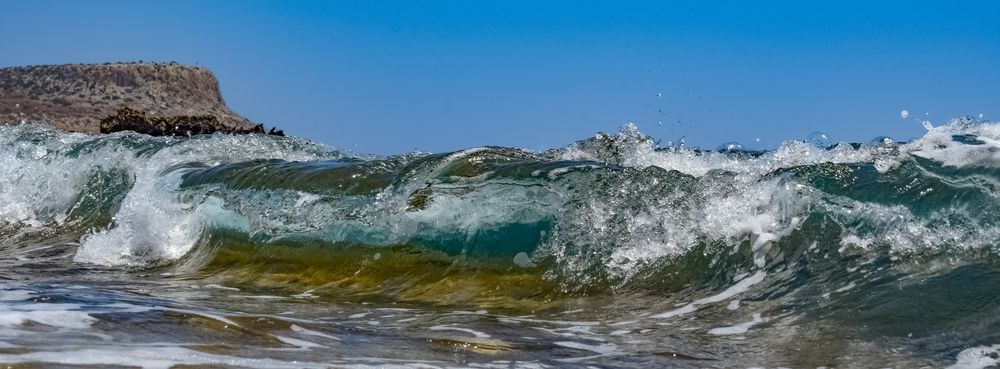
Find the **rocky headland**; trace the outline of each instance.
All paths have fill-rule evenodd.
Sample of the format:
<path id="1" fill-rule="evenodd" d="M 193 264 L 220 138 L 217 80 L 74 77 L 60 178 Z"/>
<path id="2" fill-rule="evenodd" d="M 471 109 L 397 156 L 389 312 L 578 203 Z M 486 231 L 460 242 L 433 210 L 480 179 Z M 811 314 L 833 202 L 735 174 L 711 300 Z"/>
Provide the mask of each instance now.
<path id="1" fill-rule="evenodd" d="M 106 63 L 37 66 L 0 68 L 0 124 L 16 124 L 28 122 L 45 122 L 65 131 L 92 133 L 108 133 L 125 130 L 154 135 L 179 136 L 219 132 L 228 133 L 242 133 L 283 134 L 277 129 L 268 130 L 229 109 L 223 100 L 217 79 L 208 69 L 171 63 Z"/>

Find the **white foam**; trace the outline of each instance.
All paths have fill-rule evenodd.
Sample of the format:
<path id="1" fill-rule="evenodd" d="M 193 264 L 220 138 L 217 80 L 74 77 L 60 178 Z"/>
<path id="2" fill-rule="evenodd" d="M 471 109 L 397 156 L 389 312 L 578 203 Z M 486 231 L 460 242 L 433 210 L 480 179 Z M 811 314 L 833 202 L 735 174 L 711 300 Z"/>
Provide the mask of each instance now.
<path id="1" fill-rule="evenodd" d="M 829 151 L 803 142 L 790 141 L 774 152 L 755 157 L 679 149 L 657 150 L 652 140 L 642 136 L 634 126 L 626 126 L 613 142 L 622 153 L 611 158 L 603 158 L 589 150 L 585 144 L 570 147 L 560 152 L 560 158 L 570 160 L 607 160 L 632 168 L 656 167 L 677 171 L 695 177 L 694 185 L 677 188 L 674 192 L 658 193 L 656 198 L 642 198 L 657 185 L 658 178 L 641 177 L 631 184 L 631 177 L 619 179 L 625 183 L 614 185 L 618 192 L 598 193 L 582 201 L 584 205 L 563 213 L 549 252 L 559 260 L 559 266 L 583 275 L 593 267 L 591 253 L 579 252 L 580 244 L 614 246 L 608 251 L 609 259 L 604 265 L 614 276 L 626 281 L 648 264 L 688 252 L 690 248 L 705 240 L 722 240 L 736 246 L 749 236 L 755 241 L 751 245 L 756 266 L 764 266 L 772 243 L 794 230 L 808 211 L 811 199 L 808 188 L 783 177 L 770 176 L 777 169 L 819 162 L 858 162 L 872 159 L 873 155 L 869 150 L 856 150 L 849 145 L 840 145 Z M 633 204 L 639 201 L 648 205 L 642 207 Z"/>
<path id="2" fill-rule="evenodd" d="M 936 161 L 948 166 L 959 167 L 1000 167 L 1000 128 L 1000 124 L 989 124 L 977 123 L 964 119 L 957 119 L 944 126 L 934 127 L 928 127 L 928 132 L 921 138 L 901 147 L 900 151 L 916 156 Z M 972 144 L 956 141 L 953 136 L 972 136 L 978 143 Z"/>
<path id="3" fill-rule="evenodd" d="M 721 240 L 736 246 L 749 237 L 755 266 L 765 266 L 771 245 L 798 227 L 804 215 L 819 207 L 833 215 L 838 222 L 849 224 L 862 217 L 878 225 L 871 230 L 844 229 L 843 245 L 867 247 L 874 242 L 890 243 L 894 250 L 905 251 L 928 245 L 976 245 L 1000 235 L 998 227 L 971 231 L 928 227 L 935 222 L 949 222 L 948 213 L 932 214 L 933 219 L 922 219 L 911 214 L 905 206 L 862 202 L 823 193 L 810 186 L 785 177 L 772 175 L 778 169 L 825 163 L 871 163 L 879 173 L 891 170 L 912 156 L 933 160 L 949 166 L 1000 167 L 1000 125 L 956 120 L 940 128 L 927 125 L 928 132 L 918 140 L 900 145 L 889 140 L 855 148 L 847 144 L 840 144 L 828 150 L 800 141 L 786 141 L 777 150 L 757 156 L 735 155 L 673 147 L 664 149 L 657 148 L 653 140 L 641 134 L 634 125 L 626 125 L 618 135 L 598 135 L 599 144 L 583 142 L 557 152 L 559 158 L 569 160 L 596 160 L 638 169 L 652 167 L 678 171 L 699 179 L 694 190 L 684 189 L 678 198 L 667 194 L 643 209 L 627 206 L 635 195 L 610 198 L 587 199 L 577 212 L 569 212 L 557 232 L 552 244 L 550 253 L 558 259 L 560 266 L 583 275 L 593 266 L 589 252 L 577 252 L 580 244 L 614 245 L 604 266 L 615 276 L 627 280 L 645 265 L 684 253 L 700 240 Z M 648 186 L 620 187 L 624 193 L 641 194 Z M 961 142 L 953 137 L 965 135 L 975 142 Z"/>
<path id="4" fill-rule="evenodd" d="M 320 332 L 312 330 L 310 330 L 294 324 L 289 327 L 293 332 L 304 335 L 308 335 L 313 336 L 325 338 L 338 341 L 340 340 L 340 338 Z"/>
<path id="5" fill-rule="evenodd" d="M 854 288 L 857 285 L 853 282 L 850 282 L 849 284 L 835 290 L 833 291 L 836 293 L 840 293 L 848 291 Z"/>
<path id="6" fill-rule="evenodd" d="M 547 324 L 567 326 L 596 326 L 601 324 L 600 322 L 592 321 L 570 321 L 556 320 L 536 319 L 528 317 L 498 317 L 497 321 L 509 323 L 528 323 Z"/>
<path id="7" fill-rule="evenodd" d="M 724 301 L 744 292 L 754 285 L 761 282 L 766 276 L 765 271 L 757 271 L 752 275 L 741 280 L 734 285 L 729 287 L 718 294 L 700 299 L 688 304 L 681 308 L 651 316 L 654 318 L 659 318 L 664 319 L 682 315 L 696 311 L 698 306 L 708 304 Z"/>
<path id="8" fill-rule="evenodd" d="M 824 162 L 843 163 L 871 162 L 878 152 L 870 148 L 855 149 L 845 144 L 838 145 L 831 150 L 820 148 L 802 141 L 786 141 L 776 150 L 759 157 L 735 157 L 729 154 L 714 152 L 704 152 L 687 149 L 678 149 L 658 150 L 653 139 L 643 135 L 634 124 L 629 124 L 622 128 L 621 132 L 614 136 L 620 142 L 616 148 L 622 151 L 622 164 L 632 167 L 643 168 L 649 166 L 655 166 L 669 170 L 673 170 L 699 177 L 715 170 L 722 170 L 759 177 L 777 169 Z M 559 152 L 560 158 L 568 160 L 603 160 L 582 147 L 574 145 Z"/>
<path id="9" fill-rule="evenodd" d="M 238 288 L 225 286 L 218 284 L 207 284 L 203 286 L 204 288 L 215 289 L 230 291 L 240 291 L 240 289 Z"/>
<path id="10" fill-rule="evenodd" d="M 290 362 L 271 359 L 254 359 L 210 354 L 179 347 L 117 347 L 99 349 L 93 348 L 59 351 L 51 351 L 33 352 L 21 354 L 0 354 L 0 362 L 14 363 L 25 362 L 32 362 L 69 365 L 137 366 L 146 369 L 167 369 L 180 365 L 222 365 L 229 366 L 282 369 L 289 368 L 329 368 L 331 363 L 313 363 L 301 361 Z"/>
<path id="11" fill-rule="evenodd" d="M 80 306 L 65 304 L 60 304 L 59 308 L 55 309 L 51 306 L 46 306 L 47 310 L 40 310 L 34 307 L 29 307 L 30 310 L 13 310 L 23 308 L 18 306 L 8 307 L 10 310 L 0 312 L 0 326 L 11 327 L 16 327 L 24 324 L 28 322 L 33 322 L 50 326 L 57 327 L 75 329 L 82 329 L 90 327 L 97 320 L 87 313 L 77 310 Z M 37 304 L 40 305 L 57 305 L 55 304 Z"/>
<path id="12" fill-rule="evenodd" d="M 195 315 L 207 318 L 214 320 L 236 327 L 241 326 L 233 320 L 227 318 L 220 315 L 212 314 L 207 312 L 188 309 L 161 307 L 149 308 L 151 309 L 158 310 L 172 311 L 184 314 Z"/>
<path id="13" fill-rule="evenodd" d="M 947 367 L 949 369 L 983 369 L 995 367 L 1000 365 L 1000 345 L 994 345 L 990 346 L 982 346 L 974 347 L 963 350 L 957 355 L 955 363 Z"/>
<path id="14" fill-rule="evenodd" d="M 298 294 L 292 295 L 289 297 L 300 299 L 314 299 L 320 297 L 314 294 L 313 295 L 314 290 L 308 290 Z"/>
<path id="15" fill-rule="evenodd" d="M 683 315 L 697 311 L 697 305 L 692 303 L 683 306 L 683 307 L 669 311 L 659 314 L 650 317 L 655 318 L 665 319 Z"/>
<path id="16" fill-rule="evenodd" d="M 27 290 L 0 290 L 0 301 L 22 301 L 27 300 L 31 298 L 37 294 L 33 291 Z"/>
<path id="17" fill-rule="evenodd" d="M 157 175 L 161 168 L 151 166 L 143 169 L 154 173 L 142 173 L 136 176 L 136 182 L 126 196 L 114 218 L 117 223 L 116 227 L 89 235 L 83 238 L 74 261 L 106 265 L 143 265 L 150 262 L 169 261 L 178 259 L 186 253 L 200 237 L 202 226 L 201 218 L 186 209 L 184 204 L 168 200 L 171 197 L 163 192 L 179 187 L 182 172 L 176 171 L 164 176 Z"/>
<path id="18" fill-rule="evenodd" d="M 558 341 L 553 344 L 565 347 L 574 349 L 590 351 L 596 353 L 605 355 L 617 352 L 618 349 L 616 345 L 611 343 L 605 343 L 594 345 L 571 341 Z"/>
<path id="19" fill-rule="evenodd" d="M 433 326 L 429 328 L 432 331 L 458 331 L 468 333 L 478 338 L 490 338 L 491 336 L 483 332 L 478 331 L 466 328 L 459 327 L 448 325 L 440 325 L 436 326 Z"/>
<path id="20" fill-rule="evenodd" d="M 274 337 L 283 342 L 290 345 L 294 346 L 298 349 L 304 350 L 308 350 L 314 348 L 325 348 L 326 346 L 311 342 L 303 340 L 292 338 L 282 336 L 274 335 Z"/>
<path id="21" fill-rule="evenodd" d="M 751 321 L 742 323 L 732 326 L 726 327 L 714 328 L 708 331 L 709 334 L 718 335 L 734 335 L 747 333 L 751 327 L 765 322 L 760 313 L 754 313 Z"/>

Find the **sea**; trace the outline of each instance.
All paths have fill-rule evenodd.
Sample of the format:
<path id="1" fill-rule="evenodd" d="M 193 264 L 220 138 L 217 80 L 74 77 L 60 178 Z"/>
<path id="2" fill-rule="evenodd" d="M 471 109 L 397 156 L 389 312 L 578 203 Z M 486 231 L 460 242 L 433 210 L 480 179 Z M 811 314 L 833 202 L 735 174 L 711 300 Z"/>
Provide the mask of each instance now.
<path id="1" fill-rule="evenodd" d="M 633 125 L 544 152 L 490 146 L 437 154 L 417 152 L 394 156 L 361 155 L 295 137 L 215 134 L 181 138 L 151 137 L 125 132 L 103 135 L 60 132 L 44 124 L 0 126 L 0 367 L 25 368 L 985 368 L 1000 367 L 1000 124 L 967 117 L 927 128 L 925 135 L 905 143 L 882 137 L 861 143 L 831 142 L 823 136 L 787 141 L 774 150 L 751 151 L 729 144 L 713 151 L 657 142 Z"/>

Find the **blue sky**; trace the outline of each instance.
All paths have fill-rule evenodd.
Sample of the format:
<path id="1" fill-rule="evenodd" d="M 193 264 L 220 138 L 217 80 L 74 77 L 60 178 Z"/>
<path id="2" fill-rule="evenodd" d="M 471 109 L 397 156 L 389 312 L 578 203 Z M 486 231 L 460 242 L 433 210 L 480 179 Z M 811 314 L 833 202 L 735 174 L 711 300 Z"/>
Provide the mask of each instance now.
<path id="1" fill-rule="evenodd" d="M 713 148 L 725 141 L 736 141 L 752 148 L 770 148 L 821 130 L 836 140 L 866 142 L 879 134 L 905 140 L 922 134 L 919 122 L 900 118 L 901 109 L 939 125 L 956 116 L 983 114 L 986 119 L 1000 120 L 1000 2 L 859 2 L 779 1 L 769 2 L 637 1 L 336 1 L 322 2 L 196 1 L 80 2 L 24 1 L 0 3 L 0 66 L 117 61 L 172 61 L 209 67 L 218 75 L 228 105 L 251 119 L 336 147 L 383 154 L 421 150 L 439 152 L 484 145 L 501 145 L 539 150 L 563 145 L 634 121 L 642 131 L 666 142 L 683 138 L 688 145 Z"/>

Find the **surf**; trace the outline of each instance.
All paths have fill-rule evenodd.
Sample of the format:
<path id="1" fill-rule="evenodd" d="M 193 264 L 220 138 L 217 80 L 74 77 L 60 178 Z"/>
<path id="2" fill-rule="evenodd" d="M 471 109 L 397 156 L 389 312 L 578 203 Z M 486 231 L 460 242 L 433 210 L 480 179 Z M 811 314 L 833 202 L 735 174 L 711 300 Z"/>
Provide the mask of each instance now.
<path id="1" fill-rule="evenodd" d="M 315 304 L 371 304 L 411 308 L 488 309 L 509 316 L 562 313 L 582 307 L 632 325 L 688 325 L 708 336 L 745 335 L 779 326 L 815 331 L 834 329 L 861 342 L 876 337 L 916 337 L 937 342 L 928 357 L 951 357 L 982 339 L 974 325 L 997 322 L 991 315 L 958 306 L 992 307 L 998 295 L 987 287 L 998 271 L 1000 124 L 963 117 L 937 127 L 928 125 L 925 136 L 905 143 L 880 138 L 864 144 L 792 140 L 771 151 L 742 151 L 737 145 L 714 151 L 658 144 L 633 125 L 544 152 L 501 147 L 482 147 L 441 154 L 415 153 L 385 157 L 358 155 L 294 137 L 206 135 L 177 139 L 121 132 L 102 136 L 62 133 L 42 124 L 0 127 L 0 250 L 7 280 L 60 279 L 70 270 L 79 273 L 229 288 L 263 296 L 299 296 Z M 884 322 L 930 317 L 936 324 L 889 324 Z M 946 333 L 957 326 L 969 333 Z"/>

